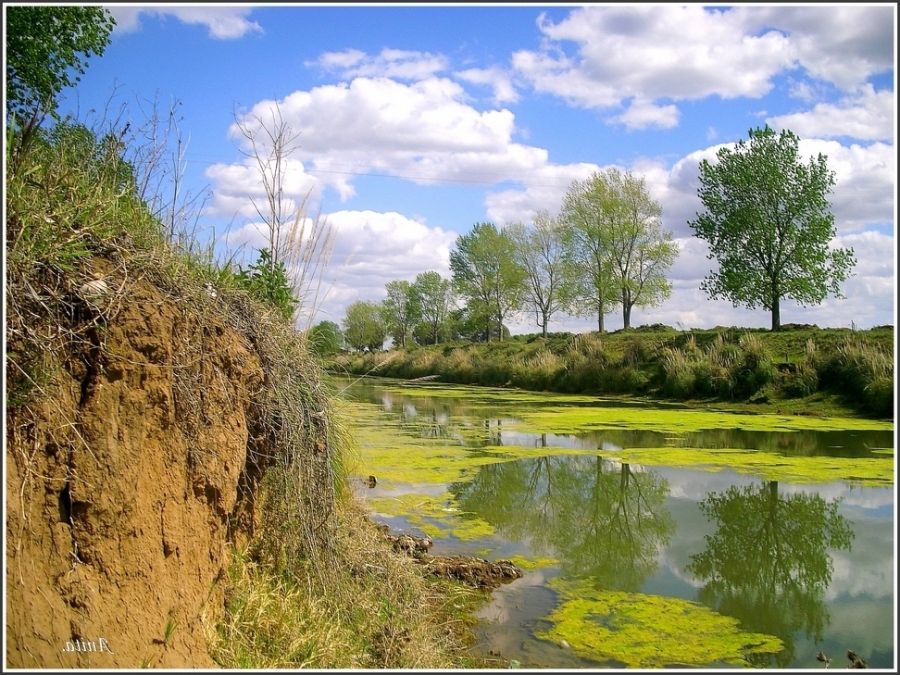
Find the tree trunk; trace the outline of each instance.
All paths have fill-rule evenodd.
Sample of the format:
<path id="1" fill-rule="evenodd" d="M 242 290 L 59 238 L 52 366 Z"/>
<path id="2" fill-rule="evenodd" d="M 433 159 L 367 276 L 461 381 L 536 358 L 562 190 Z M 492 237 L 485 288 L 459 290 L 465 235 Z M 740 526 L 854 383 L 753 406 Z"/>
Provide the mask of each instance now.
<path id="1" fill-rule="evenodd" d="M 623 302 L 623 319 L 624 329 L 626 330 L 630 328 L 630 324 L 631 316 L 632 305 L 627 302 Z"/>
<path id="2" fill-rule="evenodd" d="M 602 334 L 604 331 L 604 315 L 602 307 L 598 311 L 598 332 Z"/>
<path id="3" fill-rule="evenodd" d="M 772 331 L 780 330 L 781 325 L 780 320 L 780 299 L 777 295 L 773 297 L 772 306 Z"/>
<path id="4" fill-rule="evenodd" d="M 545 339 L 547 336 L 547 328 L 548 320 L 547 311 L 543 312 L 542 335 Z"/>

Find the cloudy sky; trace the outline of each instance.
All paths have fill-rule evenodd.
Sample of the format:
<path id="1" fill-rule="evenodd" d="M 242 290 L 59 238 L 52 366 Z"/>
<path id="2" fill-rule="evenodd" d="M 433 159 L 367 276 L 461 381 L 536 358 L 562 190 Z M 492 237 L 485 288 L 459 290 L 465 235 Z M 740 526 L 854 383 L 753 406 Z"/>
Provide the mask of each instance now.
<path id="1" fill-rule="evenodd" d="M 781 321 L 865 327 L 895 322 L 895 12 L 893 5 L 735 7 L 619 4 L 583 6 L 187 6 L 173 7 L 109 6 L 119 22 L 105 55 L 93 59 L 79 86 L 69 92 L 62 108 L 83 116 L 124 103 L 135 118 L 156 98 L 163 108 L 177 100 L 186 141 L 186 189 L 210 194 L 198 223 L 223 256 L 236 249 L 243 256 L 263 245 L 250 197 L 261 190 L 234 124 L 236 115 L 269 114 L 275 104 L 299 137 L 288 166 L 287 192 L 333 228 L 334 247 L 311 320 L 341 320 L 346 306 L 356 299 L 382 300 L 386 282 L 434 269 L 449 277 L 449 253 L 457 236 L 479 221 L 527 222 L 538 208 L 556 212 L 570 182 L 613 165 L 644 177 L 682 251 L 671 272 L 673 296 L 658 308 L 635 309 L 632 325 L 661 322 L 686 328 L 722 325 L 769 326 L 769 313 L 708 300 L 698 286 L 712 263 L 686 223 L 702 208 L 696 196 L 698 162 L 764 124 L 798 133 L 803 153 L 825 153 L 837 179 L 831 202 L 837 228 L 836 246 L 853 246 L 859 264 L 844 288 L 845 299 L 830 298 L 817 308 L 783 304 Z M 589 330 L 597 321 L 558 315 L 550 330 Z M 514 333 L 538 330 L 525 314 L 512 323 Z M 622 327 L 620 312 L 606 317 L 609 329 Z"/>

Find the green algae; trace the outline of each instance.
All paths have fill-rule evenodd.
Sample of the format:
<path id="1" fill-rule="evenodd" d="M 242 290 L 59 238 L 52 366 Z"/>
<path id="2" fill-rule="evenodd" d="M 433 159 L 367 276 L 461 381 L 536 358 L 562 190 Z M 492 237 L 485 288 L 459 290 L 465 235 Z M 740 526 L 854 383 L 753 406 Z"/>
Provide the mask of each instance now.
<path id="1" fill-rule="evenodd" d="M 893 423 L 883 421 L 837 417 L 823 418 L 800 416 L 761 414 L 745 414 L 699 410 L 625 407 L 579 406 L 545 406 L 537 410 L 524 409 L 516 416 L 522 421 L 518 424 L 522 429 L 537 433 L 572 434 L 611 429 L 644 430 L 670 434 L 680 434 L 702 430 L 731 429 L 778 432 L 808 430 L 821 431 L 846 431 L 893 430 Z"/>
<path id="2" fill-rule="evenodd" d="M 554 566 L 559 564 L 560 560 L 550 557 L 527 557 L 520 555 L 508 556 L 508 560 L 520 568 L 527 571 Z"/>
<path id="3" fill-rule="evenodd" d="M 748 657 L 758 654 L 775 654 L 783 649 L 783 642 L 775 636 L 743 631 L 737 619 L 719 614 L 700 604 L 682 599 L 636 593 L 596 590 L 586 580 L 568 581 L 554 579 L 549 584 L 560 595 L 562 602 L 548 617 L 553 627 L 536 633 L 537 637 L 558 643 L 567 642 L 576 653 L 595 660 L 615 660 L 634 668 L 656 668 L 668 666 L 701 666 L 724 662 L 733 666 L 749 666 Z"/>
<path id="4" fill-rule="evenodd" d="M 389 497 L 378 497 L 369 499 L 368 504 L 375 512 L 390 516 L 404 517 L 412 526 L 417 528 L 430 537 L 444 537 L 450 535 L 465 541 L 481 539 L 494 533 L 493 526 L 473 514 L 460 511 L 453 495 L 446 491 L 436 496 L 416 493 L 406 493 Z"/>
<path id="5" fill-rule="evenodd" d="M 699 468 L 711 471 L 726 469 L 762 477 L 766 480 L 796 483 L 823 483 L 835 481 L 844 481 L 855 485 L 888 486 L 893 484 L 894 459 L 881 457 L 855 458 L 819 456 L 785 456 L 776 453 L 739 449 L 664 448 L 632 448 L 605 453 L 606 457 L 613 458 L 623 462 L 655 466 L 684 467 Z"/>

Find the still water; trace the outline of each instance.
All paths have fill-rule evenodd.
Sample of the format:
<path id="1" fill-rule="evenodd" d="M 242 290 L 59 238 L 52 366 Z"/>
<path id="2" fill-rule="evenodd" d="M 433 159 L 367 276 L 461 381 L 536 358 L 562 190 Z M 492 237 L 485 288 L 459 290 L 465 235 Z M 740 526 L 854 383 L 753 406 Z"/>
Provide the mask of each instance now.
<path id="1" fill-rule="evenodd" d="M 512 559 L 525 569 L 524 577 L 494 592 L 492 602 L 481 611 L 478 651 L 499 654 L 527 668 L 634 668 L 695 667 L 822 668 L 815 655 L 821 651 L 833 659 L 832 667 L 846 668 L 846 651 L 850 648 L 878 669 L 894 665 L 894 436 L 891 424 L 858 420 L 798 418 L 699 411 L 680 406 L 425 383 L 413 385 L 390 379 L 333 379 L 358 446 L 355 475 L 377 477 L 377 487 L 359 490 L 377 519 L 398 530 L 433 536 L 435 553 Z"/>

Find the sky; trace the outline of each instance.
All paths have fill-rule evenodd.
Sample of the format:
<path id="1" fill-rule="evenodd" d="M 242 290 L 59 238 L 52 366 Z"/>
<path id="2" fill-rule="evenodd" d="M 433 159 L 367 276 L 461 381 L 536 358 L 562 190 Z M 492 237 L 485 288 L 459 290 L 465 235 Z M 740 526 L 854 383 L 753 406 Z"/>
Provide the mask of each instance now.
<path id="1" fill-rule="evenodd" d="M 176 102 L 184 148 L 184 190 L 198 196 L 197 231 L 223 259 L 250 260 L 265 242 L 251 197 L 264 193 L 235 121 L 279 110 L 298 137 L 287 167 L 287 195 L 333 233 L 333 250 L 316 293 L 309 295 L 301 325 L 340 320 L 353 300 L 383 300 L 385 283 L 434 269 L 449 278 L 449 254 L 457 237 L 478 222 L 529 222 L 539 208 L 556 213 L 570 183 L 613 166 L 643 177 L 681 251 L 669 274 L 673 294 L 657 308 L 634 308 L 631 325 L 662 323 L 685 329 L 723 325 L 769 327 L 770 313 L 708 298 L 699 285 L 714 264 L 687 224 L 703 208 L 697 196 L 698 163 L 764 125 L 796 132 L 803 155 L 825 154 L 837 184 L 829 197 L 837 231 L 833 246 L 853 247 L 858 262 L 840 297 L 809 308 L 784 301 L 781 322 L 864 328 L 895 323 L 896 73 L 896 8 L 889 4 L 851 5 L 428 5 L 183 5 L 106 5 L 118 22 L 104 55 L 92 58 L 78 86 L 65 92 L 60 110 L 90 119 L 117 111 L 138 125 L 155 103 L 163 114 Z M 591 331 L 597 318 L 557 314 L 549 330 Z M 533 316 L 524 313 L 509 321 L 513 333 L 537 332 Z M 621 311 L 606 315 L 606 329 L 622 328 Z"/>

